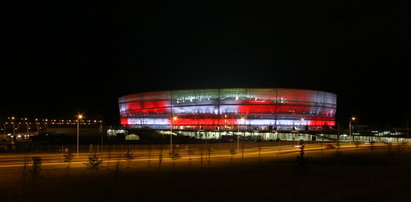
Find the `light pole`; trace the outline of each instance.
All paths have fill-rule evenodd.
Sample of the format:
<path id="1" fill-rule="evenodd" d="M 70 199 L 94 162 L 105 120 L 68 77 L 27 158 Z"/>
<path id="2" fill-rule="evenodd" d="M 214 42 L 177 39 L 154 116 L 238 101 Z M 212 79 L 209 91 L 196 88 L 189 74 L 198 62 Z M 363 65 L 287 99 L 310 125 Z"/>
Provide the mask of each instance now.
<path id="1" fill-rule="evenodd" d="M 306 130 L 304 129 L 306 128 L 301 128 L 305 126 L 303 124 L 305 120 L 306 119 L 302 118 L 299 120 L 301 121 L 300 126 L 299 134 L 301 137 L 301 132 L 303 129 Z M 300 137 L 299 136 L 299 138 L 300 138 Z"/>
<path id="2" fill-rule="evenodd" d="M 26 120 L 26 133 L 28 136 L 30 128 L 29 123 L 27 120 L 27 117 Z"/>
<path id="3" fill-rule="evenodd" d="M 238 127 L 237 142 L 237 151 L 239 151 L 240 143 L 239 143 L 240 129 L 240 122 L 238 122 Z M 243 117 L 240 118 L 241 122 L 243 122 L 245 118 Z"/>
<path id="4" fill-rule="evenodd" d="M 173 128 L 173 122 L 177 120 L 178 119 L 177 116 L 173 116 L 171 120 L 170 135 L 170 153 L 171 153 L 173 152 L 172 145 Z"/>
<path id="5" fill-rule="evenodd" d="M 11 116 L 12 124 L 12 128 L 13 126 L 12 130 L 13 138 L 15 135 L 15 123 L 14 119 L 16 118 L 12 117 Z"/>
<path id="6" fill-rule="evenodd" d="M 77 117 L 77 157 L 79 153 L 79 129 L 80 121 L 83 117 L 82 113 L 81 115 L 80 113 Z"/>
<path id="7" fill-rule="evenodd" d="M 100 146 L 102 151 L 103 147 L 103 125 L 102 120 L 98 121 L 100 122 L 99 130 L 100 134 L 101 146 Z"/>
<path id="8" fill-rule="evenodd" d="M 352 117 L 349 122 L 349 136 L 352 136 L 352 142 L 354 142 L 354 136 L 352 134 L 352 121 L 355 121 L 356 119 L 356 117 Z"/>
<path id="9" fill-rule="evenodd" d="M 409 132 L 408 119 L 408 115 L 407 118 L 406 126 L 407 138 L 407 142 L 410 140 L 408 139 L 409 137 Z"/>

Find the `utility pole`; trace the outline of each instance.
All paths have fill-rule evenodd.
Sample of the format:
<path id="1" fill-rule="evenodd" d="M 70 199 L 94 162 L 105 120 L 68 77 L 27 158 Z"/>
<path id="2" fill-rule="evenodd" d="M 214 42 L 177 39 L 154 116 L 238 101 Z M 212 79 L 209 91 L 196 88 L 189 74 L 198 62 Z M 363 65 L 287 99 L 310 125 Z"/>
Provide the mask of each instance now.
<path id="1" fill-rule="evenodd" d="M 170 134 L 170 153 L 174 152 L 173 151 L 172 144 L 173 130 L 173 122 L 177 120 L 178 118 L 175 116 L 174 115 L 171 119 L 171 123 Z"/>
<path id="2" fill-rule="evenodd" d="M 238 127 L 237 142 L 237 151 L 239 151 L 240 147 L 240 143 L 239 139 L 240 133 L 240 122 L 238 123 Z M 241 122 L 243 122 L 245 118 L 243 117 L 240 118 Z"/>
<path id="3" fill-rule="evenodd" d="M 339 151 L 340 147 L 340 124 L 337 120 L 337 148 Z"/>
<path id="4" fill-rule="evenodd" d="M 356 119 L 356 117 L 352 117 L 349 121 L 349 136 L 352 136 L 352 142 L 354 142 L 354 137 L 352 133 L 352 121 L 355 121 Z"/>
<path id="5" fill-rule="evenodd" d="M 76 152 L 78 158 L 79 150 L 79 124 L 80 120 L 78 118 L 77 120 L 77 140 L 76 144 L 77 142 L 76 147 Z"/>
<path id="6" fill-rule="evenodd" d="M 240 144 L 239 141 L 240 128 L 240 124 L 238 122 L 238 127 L 237 140 L 237 151 L 239 151 Z"/>
<path id="7" fill-rule="evenodd" d="M 169 152 L 171 155 L 172 151 L 172 143 L 173 129 L 173 117 L 171 120 L 170 135 L 170 145 Z"/>
<path id="8" fill-rule="evenodd" d="M 29 123 L 27 119 L 28 118 L 25 119 L 26 123 L 26 134 L 28 135 L 29 134 L 29 130 L 30 128 Z"/>
<path id="9" fill-rule="evenodd" d="M 169 151 L 170 155 L 171 155 L 173 151 L 172 144 L 173 128 L 173 121 L 178 119 L 176 118 L 178 117 L 174 116 L 173 105 L 173 95 L 171 90 L 170 92 L 170 100 L 171 106 L 170 104 L 171 111 L 170 124 L 171 122 L 170 126 L 171 124 L 170 131 L 170 147 Z"/>
<path id="10" fill-rule="evenodd" d="M 12 123 L 12 128 L 13 126 L 12 130 L 13 138 L 15 135 L 15 118 L 13 117 L 11 117 Z"/>
<path id="11" fill-rule="evenodd" d="M 354 137 L 353 139 L 352 135 L 351 129 L 352 131 L 351 123 L 351 119 L 349 122 L 349 137 L 351 137 L 353 142 L 354 141 Z"/>
<path id="12" fill-rule="evenodd" d="M 77 151 L 77 158 L 79 154 L 79 129 L 80 121 L 83 117 L 82 113 L 81 115 L 80 113 L 77 117 L 77 149 L 76 147 Z"/>
<path id="13" fill-rule="evenodd" d="M 100 150 L 102 151 L 103 147 L 103 125 L 102 121 L 100 121 L 100 125 L 99 129 L 101 141 L 101 146 Z"/>
<path id="14" fill-rule="evenodd" d="M 408 117 L 407 115 L 406 124 L 407 137 L 407 141 L 408 141 L 409 135 L 409 122 Z"/>

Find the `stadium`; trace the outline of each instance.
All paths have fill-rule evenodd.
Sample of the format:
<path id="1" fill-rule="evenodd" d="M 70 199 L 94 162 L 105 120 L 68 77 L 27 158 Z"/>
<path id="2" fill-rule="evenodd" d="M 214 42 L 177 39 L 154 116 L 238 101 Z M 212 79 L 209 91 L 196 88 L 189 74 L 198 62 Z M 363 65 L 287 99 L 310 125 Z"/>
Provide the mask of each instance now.
<path id="1" fill-rule="evenodd" d="M 298 89 L 270 88 L 223 88 L 221 89 L 202 89 L 147 92 L 128 95 L 119 98 L 120 121 L 122 126 L 128 129 L 149 128 L 157 131 L 162 134 L 182 135 L 200 139 L 221 139 L 225 136 L 240 135 L 244 137 L 256 137 L 264 140 L 281 139 L 295 139 L 295 133 L 305 134 L 332 129 L 335 125 L 336 104 L 337 96 L 332 93 L 321 91 Z M 302 139 L 310 139 L 312 136 L 307 136 Z"/>

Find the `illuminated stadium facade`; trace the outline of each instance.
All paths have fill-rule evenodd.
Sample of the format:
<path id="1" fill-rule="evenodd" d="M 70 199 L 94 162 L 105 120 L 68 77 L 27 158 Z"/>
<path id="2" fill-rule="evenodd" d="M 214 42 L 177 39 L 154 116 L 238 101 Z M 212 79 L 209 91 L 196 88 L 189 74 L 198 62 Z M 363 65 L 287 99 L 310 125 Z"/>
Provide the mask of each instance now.
<path id="1" fill-rule="evenodd" d="M 226 135 L 241 132 L 245 134 L 250 132 L 269 133 L 300 131 L 316 131 L 335 126 L 336 102 L 337 96 L 332 93 L 320 91 L 297 89 L 269 88 L 229 88 L 227 89 L 203 89 L 148 92 L 128 95 L 119 98 L 119 104 L 121 123 L 125 128 L 149 128 L 164 132 L 171 130 L 179 131 L 183 134 L 197 137 L 198 133 L 209 132 L 216 138 Z"/>

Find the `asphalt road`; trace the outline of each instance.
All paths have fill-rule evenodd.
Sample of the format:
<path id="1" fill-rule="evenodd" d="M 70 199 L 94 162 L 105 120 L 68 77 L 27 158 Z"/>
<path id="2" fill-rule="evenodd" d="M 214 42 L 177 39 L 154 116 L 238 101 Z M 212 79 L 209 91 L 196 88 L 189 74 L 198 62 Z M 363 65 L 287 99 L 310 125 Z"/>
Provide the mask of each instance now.
<path id="1" fill-rule="evenodd" d="M 258 159 L 258 160 L 266 158 L 294 156 L 301 151 L 298 145 L 267 146 L 242 148 L 241 145 L 238 151 L 236 145 L 226 148 L 214 148 L 213 144 L 209 144 L 207 149 L 202 150 L 198 148 L 194 149 L 185 148 L 181 148 L 177 150 L 180 157 L 175 159 L 169 158 L 169 149 L 159 149 L 135 148 L 130 151 L 129 159 L 126 156 L 128 150 L 121 150 L 97 152 L 98 159 L 109 165 L 116 162 L 125 163 L 133 163 L 137 165 L 141 162 L 160 163 L 184 163 L 182 162 L 202 163 L 205 161 L 213 161 L 213 163 L 223 163 L 237 159 Z M 25 159 L 31 161 L 33 157 L 37 157 L 41 158 L 43 168 L 50 166 L 54 168 L 66 168 L 68 163 L 65 160 L 64 153 L 28 153 L 20 154 L 0 154 L 0 170 L 10 168 L 23 167 Z M 89 162 L 89 158 L 92 153 L 88 152 L 80 152 L 78 157 L 74 151 L 72 160 L 69 167 L 87 167 L 86 163 Z M 327 148 L 325 144 L 305 144 L 304 151 L 307 153 L 315 151 L 324 151 L 322 152 L 336 151 L 336 148 Z M 344 143 L 340 147 L 341 150 L 350 150 L 367 148 L 372 145 L 367 144 L 363 144 L 356 146 L 354 144 Z M 383 143 L 377 143 L 372 146 L 377 147 L 385 146 Z M 235 149 L 235 153 L 231 152 Z"/>

